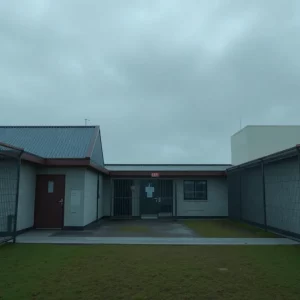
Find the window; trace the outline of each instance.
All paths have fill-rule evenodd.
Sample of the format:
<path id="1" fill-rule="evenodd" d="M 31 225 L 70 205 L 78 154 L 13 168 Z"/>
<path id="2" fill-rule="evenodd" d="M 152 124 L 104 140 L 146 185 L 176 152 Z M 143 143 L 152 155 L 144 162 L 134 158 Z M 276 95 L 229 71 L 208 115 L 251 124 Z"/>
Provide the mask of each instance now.
<path id="1" fill-rule="evenodd" d="M 48 193 L 53 193 L 54 191 L 54 182 L 52 181 L 48 181 Z"/>
<path id="2" fill-rule="evenodd" d="M 207 200 L 207 181 L 205 180 L 187 180 L 189 181 L 184 181 L 184 200 Z"/>

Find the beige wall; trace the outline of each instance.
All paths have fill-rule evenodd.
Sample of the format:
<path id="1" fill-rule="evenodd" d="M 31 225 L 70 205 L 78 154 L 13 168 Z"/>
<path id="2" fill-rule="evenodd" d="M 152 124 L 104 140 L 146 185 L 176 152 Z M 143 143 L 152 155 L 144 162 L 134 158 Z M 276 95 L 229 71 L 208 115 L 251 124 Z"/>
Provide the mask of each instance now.
<path id="1" fill-rule="evenodd" d="M 175 199 L 177 199 L 177 216 L 182 217 L 211 217 L 223 217 L 228 216 L 228 200 L 227 181 L 225 177 L 201 177 L 199 178 L 192 178 L 192 180 L 207 180 L 207 190 L 208 200 L 205 201 L 185 200 L 184 201 L 183 186 L 184 179 L 173 179 L 173 216 L 176 212 Z M 132 216 L 140 216 L 140 179 L 134 179 L 134 184 L 135 188 L 132 192 Z M 107 196 L 104 201 L 109 201 L 110 205 L 110 198 Z M 109 194 L 109 186 L 107 183 L 107 195 Z M 109 207 L 108 202 L 104 205 L 107 206 L 107 212 Z"/>
<path id="2" fill-rule="evenodd" d="M 182 217 L 219 217 L 228 216 L 228 206 L 227 183 L 226 178 L 220 177 L 210 177 L 204 178 L 202 177 L 198 180 L 207 180 L 207 200 L 200 201 L 190 200 L 184 200 L 184 196 L 183 185 L 184 179 L 175 179 L 176 186 L 177 196 L 177 216 Z M 193 178 L 192 180 L 197 180 L 197 178 Z"/>
<path id="3" fill-rule="evenodd" d="M 300 143 L 300 126 L 246 126 L 245 128 L 235 134 L 231 138 L 231 154 L 232 164 L 235 165 L 241 164 L 268 155 L 293 147 Z"/>

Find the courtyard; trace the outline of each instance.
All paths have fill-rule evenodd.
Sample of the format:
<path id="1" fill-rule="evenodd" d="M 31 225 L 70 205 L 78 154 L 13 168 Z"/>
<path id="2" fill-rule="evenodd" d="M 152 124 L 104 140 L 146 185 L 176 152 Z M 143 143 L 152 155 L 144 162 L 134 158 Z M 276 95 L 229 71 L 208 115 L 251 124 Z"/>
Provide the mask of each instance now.
<path id="1" fill-rule="evenodd" d="M 134 238 L 279 238 L 280 236 L 252 225 L 247 224 L 243 222 L 235 221 L 227 219 L 197 219 L 181 220 L 167 219 L 145 220 L 138 219 L 122 220 L 101 220 L 88 226 L 83 230 L 33 230 L 20 236 L 45 236 L 61 238 L 66 237 L 96 237 L 108 238 L 111 237 Z"/>
<path id="2" fill-rule="evenodd" d="M 244 223 L 227 219 L 187 220 L 176 220 L 166 219 L 164 220 L 106 220 L 95 223 L 82 230 L 32 230 L 20 235 L 16 239 L 17 243 L 54 244 L 120 244 L 127 245 L 131 244 L 138 245 L 238 245 L 289 245 L 298 244 L 298 241 L 283 237 L 254 226 Z"/>

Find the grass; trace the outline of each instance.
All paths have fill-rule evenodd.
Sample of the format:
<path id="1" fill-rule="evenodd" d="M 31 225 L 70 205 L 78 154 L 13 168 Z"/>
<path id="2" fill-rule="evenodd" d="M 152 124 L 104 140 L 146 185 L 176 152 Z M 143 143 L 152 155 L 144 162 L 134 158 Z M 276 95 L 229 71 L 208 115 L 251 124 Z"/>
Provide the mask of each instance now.
<path id="1" fill-rule="evenodd" d="M 149 232 L 149 227 L 141 225 L 135 225 L 131 224 L 133 225 L 125 225 L 120 227 L 120 231 L 129 232 L 138 233 Z"/>
<path id="2" fill-rule="evenodd" d="M 248 224 L 230 220 L 226 219 L 220 219 L 216 220 L 187 220 L 183 221 L 185 225 L 192 229 L 202 237 L 226 237 L 231 238 L 240 237 L 244 238 L 271 237 L 275 238 L 280 236 L 271 233 L 259 228 Z"/>
<path id="3" fill-rule="evenodd" d="M 186 299 L 229 300 L 282 299 L 299 300 L 300 288 L 300 247 L 296 246 L 182 246 L 86 245 L 40 245 L 13 244 L 0 247 L 0 300 L 17 299 L 25 300 L 30 299 L 40 300 L 115 299 L 147 299 L 182 300 Z"/>

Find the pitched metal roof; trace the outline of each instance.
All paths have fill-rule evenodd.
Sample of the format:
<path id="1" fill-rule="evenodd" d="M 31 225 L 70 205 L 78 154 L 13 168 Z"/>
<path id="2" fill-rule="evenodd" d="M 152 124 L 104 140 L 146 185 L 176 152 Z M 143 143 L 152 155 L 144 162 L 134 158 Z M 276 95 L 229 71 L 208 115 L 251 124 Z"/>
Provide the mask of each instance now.
<path id="1" fill-rule="evenodd" d="M 160 171 L 224 171 L 232 165 L 228 164 L 174 164 L 158 164 L 154 165 L 150 164 L 107 164 L 106 163 L 105 168 L 110 171 L 119 171 L 123 172 L 128 171 L 151 171 L 155 172 Z"/>
<path id="2" fill-rule="evenodd" d="M 0 126 L 0 141 L 14 146 L 22 148 L 26 151 L 45 158 L 84 158 L 89 156 L 91 151 L 90 147 L 94 144 L 94 140 L 96 137 L 95 133 L 100 128 L 97 126 Z"/>

